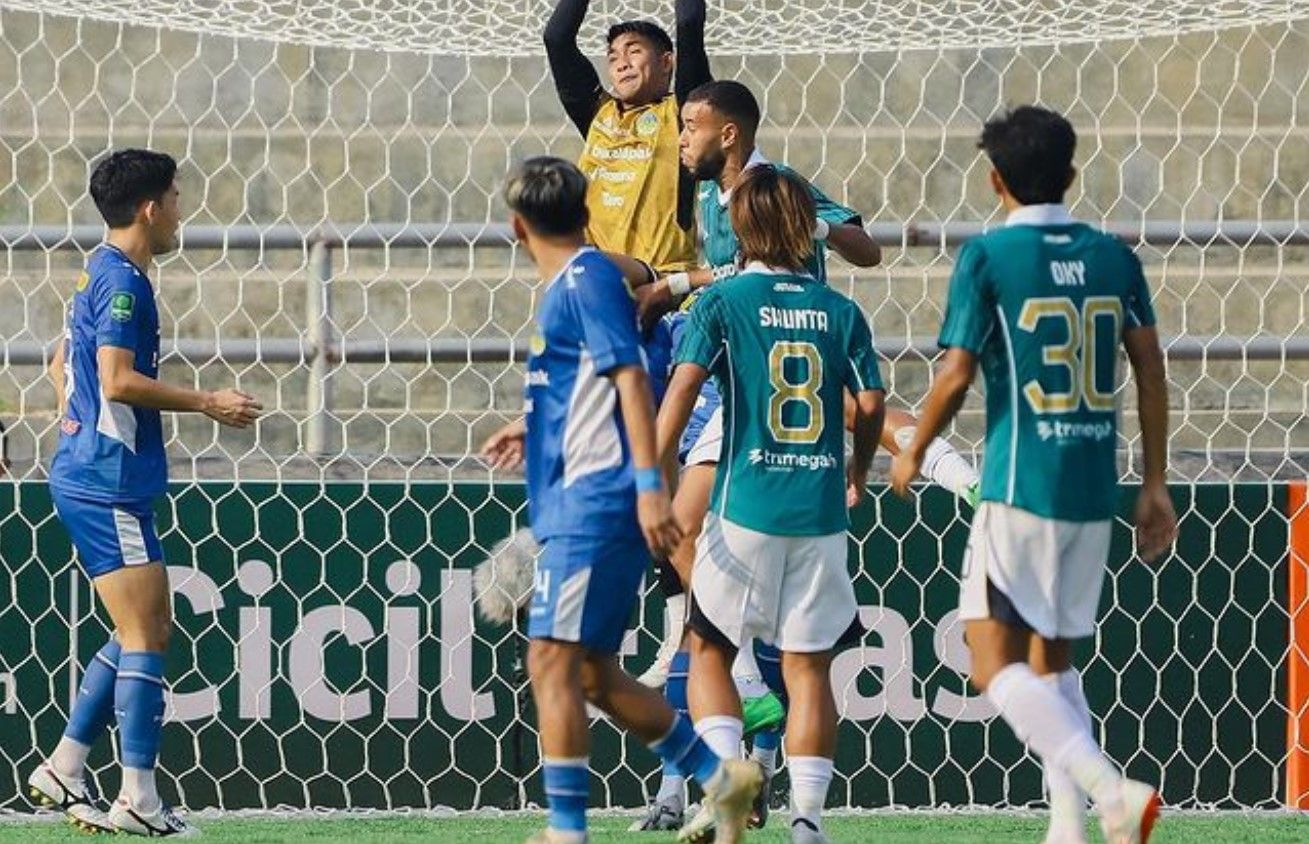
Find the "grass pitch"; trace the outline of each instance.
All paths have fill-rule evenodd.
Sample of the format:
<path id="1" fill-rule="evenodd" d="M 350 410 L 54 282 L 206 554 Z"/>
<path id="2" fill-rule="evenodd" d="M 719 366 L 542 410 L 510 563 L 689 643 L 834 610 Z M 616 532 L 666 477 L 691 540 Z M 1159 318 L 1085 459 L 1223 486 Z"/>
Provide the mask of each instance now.
<path id="1" fill-rule="evenodd" d="M 543 816 L 523 814 L 504 816 L 477 814 L 463 817 L 354 817 L 326 819 L 301 816 L 282 818 L 192 818 L 207 844 L 304 844 L 339 841 L 360 844 L 518 844 L 543 824 Z M 1046 820 L 1038 816 L 995 814 L 924 814 L 908 812 L 832 817 L 825 822 L 833 844 L 1035 844 L 1041 840 Z M 1309 814 L 1232 814 L 1217 815 L 1165 814 L 1152 837 L 1152 844 L 1221 844 L 1243 842 L 1286 844 L 1309 842 Z M 65 823 L 46 821 L 0 822 L 0 843 L 43 844 L 89 840 Z M 668 844 L 674 840 L 672 833 L 629 833 L 624 830 L 633 817 L 608 815 L 592 818 L 592 844 Z M 776 816 L 765 830 L 747 833 L 747 841 L 759 844 L 790 844 L 783 816 Z M 1100 840 L 1097 830 L 1089 840 Z"/>

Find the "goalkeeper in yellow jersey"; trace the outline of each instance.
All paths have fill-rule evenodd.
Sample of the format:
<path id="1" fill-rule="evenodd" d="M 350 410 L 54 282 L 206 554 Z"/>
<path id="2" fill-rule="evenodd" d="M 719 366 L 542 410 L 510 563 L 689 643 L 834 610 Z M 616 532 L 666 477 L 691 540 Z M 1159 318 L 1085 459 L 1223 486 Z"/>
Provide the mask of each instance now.
<path id="1" fill-rule="evenodd" d="M 705 0 L 676 0 L 676 59 L 673 40 L 661 26 L 646 20 L 618 22 L 608 29 L 606 57 L 610 88 L 606 91 L 594 67 L 578 46 L 577 36 L 589 6 L 589 0 L 561 0 L 546 26 L 544 41 L 557 92 L 567 114 L 586 140 L 578 165 L 589 180 L 587 203 L 590 212 L 587 239 L 603 251 L 633 256 L 661 272 L 685 271 L 697 265 L 694 219 L 694 182 L 678 160 L 679 108 L 691 90 L 712 78 L 704 46 Z"/>

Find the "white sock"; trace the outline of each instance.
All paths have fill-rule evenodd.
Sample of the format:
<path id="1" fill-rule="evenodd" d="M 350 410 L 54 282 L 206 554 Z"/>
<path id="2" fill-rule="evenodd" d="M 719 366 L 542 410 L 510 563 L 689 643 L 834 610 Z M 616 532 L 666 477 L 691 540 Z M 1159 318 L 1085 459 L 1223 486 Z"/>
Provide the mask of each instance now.
<path id="1" fill-rule="evenodd" d="M 665 598 L 664 637 L 660 649 L 661 653 L 666 651 L 671 656 L 678 648 L 682 641 L 687 609 L 687 598 L 685 593 Z"/>
<path id="2" fill-rule="evenodd" d="M 754 655 L 753 642 L 748 642 L 745 646 L 739 649 L 731 669 L 732 676 L 740 696 L 744 699 L 751 699 L 761 697 L 770 691 L 762 679 L 762 674 Z"/>
<path id="3" fill-rule="evenodd" d="M 659 789 L 655 799 L 656 803 L 664 803 L 676 800 L 679 806 L 684 800 L 685 777 L 666 773 L 661 778 Z"/>
<path id="4" fill-rule="evenodd" d="M 717 755 L 724 759 L 740 759 L 744 728 L 742 719 L 731 716 L 710 716 L 695 722 L 696 732 Z"/>
<path id="5" fill-rule="evenodd" d="M 776 773 L 777 757 L 777 748 L 762 748 L 755 746 L 752 750 L 750 755 L 752 759 L 760 765 L 766 778 L 770 778 Z"/>
<path id="6" fill-rule="evenodd" d="M 122 792 L 127 795 L 133 808 L 142 813 L 151 813 L 160 807 L 161 799 L 157 792 L 155 776 L 155 769 L 140 769 L 123 767 Z"/>
<path id="7" fill-rule="evenodd" d="M 49 759 L 51 766 L 59 775 L 72 779 L 81 780 L 84 775 L 85 764 L 91 749 L 89 746 L 63 735 Z"/>
<path id="8" fill-rule="evenodd" d="M 980 480 L 975 467 L 945 440 L 939 437 L 929 444 L 924 456 L 921 473 L 924 478 L 939 485 L 960 497 L 964 497 L 968 489 Z M 917 428 L 911 426 L 907 426 L 896 431 L 894 437 L 899 448 L 905 449 L 913 440 Z"/>
<path id="9" fill-rule="evenodd" d="M 1117 809 L 1122 778 L 1115 767 L 1103 754 L 1073 708 L 1053 686 L 1044 682 L 1024 663 L 1013 663 L 998 672 L 985 693 L 1020 740 L 1029 745 L 1047 767 L 1061 767 L 1082 790 L 1091 795 L 1103 811 Z"/>
<path id="10" fill-rule="evenodd" d="M 1050 826 L 1051 837 L 1058 840 L 1080 840 L 1085 837 L 1086 815 L 1086 795 L 1063 769 L 1043 762 L 1043 771 L 1045 775 L 1051 811 Z M 1089 712 L 1081 692 L 1080 680 L 1075 669 L 1058 674 L 1041 675 L 1041 680 L 1053 688 L 1072 706 L 1079 716 L 1079 721 L 1089 734 L 1091 729 Z M 1068 683 L 1075 689 L 1078 701 L 1073 700 L 1063 688 Z"/>
<path id="11" fill-rule="evenodd" d="M 803 820 L 812 825 L 816 831 L 821 832 L 821 813 L 825 803 L 833 773 L 833 760 L 821 757 L 791 755 L 787 758 L 791 787 L 791 799 L 792 807 L 791 822 L 792 826 Z"/>

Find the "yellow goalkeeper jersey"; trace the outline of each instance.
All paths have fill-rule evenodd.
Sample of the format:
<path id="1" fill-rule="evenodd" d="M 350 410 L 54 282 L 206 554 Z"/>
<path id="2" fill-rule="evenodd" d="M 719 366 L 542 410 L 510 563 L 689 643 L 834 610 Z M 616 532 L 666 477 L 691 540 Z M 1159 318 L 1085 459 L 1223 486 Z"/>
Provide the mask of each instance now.
<path id="1" fill-rule="evenodd" d="M 620 109 L 618 102 L 606 94 L 587 131 L 583 152 L 577 164 L 589 179 L 587 199 L 590 217 L 587 235 L 591 243 L 603 250 L 625 254 L 645 261 L 661 272 L 686 270 L 697 266 L 697 245 L 693 221 L 684 229 L 678 222 L 683 180 L 679 162 L 679 133 L 677 98 L 671 94 L 654 103 L 636 108 Z"/>

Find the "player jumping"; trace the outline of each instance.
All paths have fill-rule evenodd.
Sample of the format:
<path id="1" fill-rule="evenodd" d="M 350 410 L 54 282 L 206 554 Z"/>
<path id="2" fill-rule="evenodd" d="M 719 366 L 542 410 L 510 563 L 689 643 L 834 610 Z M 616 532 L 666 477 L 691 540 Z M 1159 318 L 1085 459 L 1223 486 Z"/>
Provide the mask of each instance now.
<path id="1" fill-rule="evenodd" d="M 60 808 L 82 829 L 152 836 L 189 835 L 195 831 L 162 802 L 154 778 L 164 712 L 164 659 L 172 627 L 169 582 L 154 521 L 154 504 L 167 490 L 167 467 L 160 411 L 201 412 L 220 423 L 244 429 L 255 420 L 261 407 L 250 395 L 231 389 L 214 393 L 170 386 L 158 381 L 159 328 L 155 291 L 146 274 L 153 257 L 177 249 L 180 217 L 175 160 L 163 153 L 131 149 L 112 153 L 95 167 L 88 190 L 110 231 L 106 240 L 90 257 L 69 306 L 66 333 L 50 365 L 59 409 L 60 435 L 49 486 L 58 516 L 69 532 L 79 558 L 113 624 L 113 635 L 86 668 L 65 733 L 52 754 L 29 776 L 29 788 L 37 801 Z M 122 792 L 106 814 L 92 802 L 85 781 L 85 763 L 91 747 L 117 717 L 122 767 Z"/>
<path id="2" fill-rule="evenodd" d="M 1005 227 L 965 243 L 956 262 L 939 343 L 945 350 L 914 439 L 894 461 L 891 483 L 903 495 L 918 473 L 928 444 L 957 414 L 981 361 L 987 394 L 987 431 L 982 493 L 963 562 L 960 609 L 971 658 L 971 678 L 1014 731 L 1043 760 L 1053 814 L 1046 844 L 1084 843 L 1086 794 L 1096 803 L 1109 844 L 1144 844 L 1158 815 L 1160 799 L 1154 787 L 1124 778 L 1096 744 L 1088 705 L 1070 658 L 1071 641 L 1093 635 L 1117 502 L 1117 347 L 1124 346 L 1136 379 L 1145 473 L 1136 505 L 1137 548 L 1144 561 L 1154 559 L 1171 545 L 1177 520 L 1165 485 L 1168 407 L 1164 365 L 1147 286 L 1139 260 L 1121 241 L 1070 218 L 1062 198 L 1074 178 L 1075 133 L 1066 118 L 1043 108 L 1025 105 L 986 123 L 979 144 L 993 164 L 989 179 L 1008 215 Z"/>
<path id="3" fill-rule="evenodd" d="M 528 669 L 539 718 L 546 795 L 550 810 L 548 829 L 528 839 L 533 844 L 583 844 L 587 839 L 585 812 L 589 794 L 587 701 L 644 740 L 660 758 L 676 761 L 702 784 L 726 842 L 735 842 L 762 780 L 757 766 L 743 760 L 721 758 L 696 733 L 689 720 L 675 713 L 658 693 L 625 674 L 616 658 L 652 550 L 666 549 L 680 538 L 655 455 L 653 402 L 641 356 L 635 305 L 618 267 L 585 242 L 587 180 L 574 165 L 556 158 L 533 158 L 512 174 L 505 191 L 514 230 L 548 285 L 541 299 L 528 367 L 525 417 L 489 438 L 482 452 L 496 467 L 513 467 L 526 460 L 531 527 L 542 547 L 529 617 Z"/>
<path id="4" fill-rule="evenodd" d="M 743 272 L 710 288 L 690 311 L 658 426 L 660 459 L 672 457 L 704 382 L 712 373 L 721 388 L 724 437 L 723 463 L 699 540 L 691 580 L 689 699 L 697 729 L 722 756 L 737 754 L 742 737 L 742 710 L 730 669 L 738 649 L 758 638 L 782 651 L 782 672 L 791 703 L 786 742 L 792 785 L 792 841 L 824 842 L 820 818 L 832 774 L 837 718 L 829 671 L 834 649 L 860 635 L 854 591 L 847 568 L 847 508 L 861 499 L 883 420 L 883 391 L 869 328 L 857 304 L 815 279 L 808 269 L 816 207 L 809 185 L 782 168 L 760 164 L 734 186 L 729 210 L 744 264 Z M 845 467 L 843 409 L 847 389 L 854 397 L 853 456 Z M 678 837 L 695 840 L 702 831 L 693 820 Z"/>

